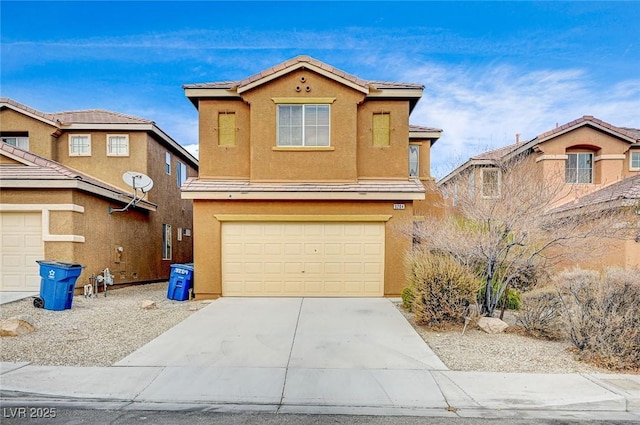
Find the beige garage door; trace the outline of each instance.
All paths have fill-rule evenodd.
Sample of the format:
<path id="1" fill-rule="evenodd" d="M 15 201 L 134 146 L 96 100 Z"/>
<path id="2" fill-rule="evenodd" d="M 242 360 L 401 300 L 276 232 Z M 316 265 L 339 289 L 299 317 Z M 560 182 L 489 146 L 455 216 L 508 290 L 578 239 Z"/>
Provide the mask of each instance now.
<path id="1" fill-rule="evenodd" d="M 38 291 L 40 287 L 39 266 L 36 261 L 44 258 L 44 250 L 42 238 L 42 226 L 41 213 L 27 213 L 1 212 L 0 217 L 1 238 L 0 283 L 0 291 Z"/>
<path id="2" fill-rule="evenodd" d="M 228 222 L 222 224 L 222 291 L 224 296 L 382 296 L 384 289 L 384 248 L 385 228 L 383 223 L 352 223 L 330 222 L 325 223 L 251 222 Z"/>

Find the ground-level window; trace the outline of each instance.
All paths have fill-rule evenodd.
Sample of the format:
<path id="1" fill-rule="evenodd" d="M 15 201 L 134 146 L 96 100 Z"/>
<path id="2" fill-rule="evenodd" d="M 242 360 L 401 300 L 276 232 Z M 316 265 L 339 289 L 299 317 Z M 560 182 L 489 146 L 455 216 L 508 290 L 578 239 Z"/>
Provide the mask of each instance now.
<path id="1" fill-rule="evenodd" d="M 283 146 L 299 147 L 304 146 L 330 146 L 330 105 L 318 104 L 306 104 L 302 105 L 278 105 L 278 115 L 277 117 L 278 135 L 277 146 Z"/>
<path id="2" fill-rule="evenodd" d="M 632 151 L 630 154 L 630 170 L 635 171 L 640 171 L 640 151 L 634 152 Z"/>
<path id="3" fill-rule="evenodd" d="M 419 177 L 419 151 L 420 145 L 409 145 L 409 177 Z"/>
<path id="4" fill-rule="evenodd" d="M 567 156 L 565 168 L 565 179 L 566 183 L 593 183 L 593 153 L 569 153 Z"/>
<path id="5" fill-rule="evenodd" d="M 483 198 L 496 198 L 500 196 L 500 176 L 501 178 L 500 170 L 496 168 L 488 168 L 482 170 L 482 194 Z"/>
<path id="6" fill-rule="evenodd" d="M 107 156 L 129 156 L 129 135 L 107 135 Z"/>
<path id="7" fill-rule="evenodd" d="M 162 255 L 164 260 L 172 260 L 172 236 L 171 225 L 167 224 L 163 224 L 163 251 Z"/>
<path id="8" fill-rule="evenodd" d="M 85 134 L 69 134 L 69 156 L 91 156 L 91 135 Z"/>

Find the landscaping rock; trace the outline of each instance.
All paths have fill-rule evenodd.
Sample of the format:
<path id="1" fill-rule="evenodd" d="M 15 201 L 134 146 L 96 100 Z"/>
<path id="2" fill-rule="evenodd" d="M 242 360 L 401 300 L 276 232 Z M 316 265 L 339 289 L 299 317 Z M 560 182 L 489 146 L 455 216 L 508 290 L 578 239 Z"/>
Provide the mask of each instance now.
<path id="1" fill-rule="evenodd" d="M 35 331 L 37 329 L 32 324 L 25 320 L 15 317 L 11 317 L 0 322 L 0 337 L 11 336 L 19 336 L 30 333 Z"/>
<path id="2" fill-rule="evenodd" d="M 141 308 L 144 309 L 148 310 L 153 309 L 157 309 L 157 305 L 156 305 L 155 301 L 149 300 L 143 300 L 141 303 Z"/>
<path id="3" fill-rule="evenodd" d="M 509 325 L 503 321 L 497 318 L 487 317 L 483 317 L 478 320 L 477 326 L 486 333 L 493 334 L 502 333 Z"/>

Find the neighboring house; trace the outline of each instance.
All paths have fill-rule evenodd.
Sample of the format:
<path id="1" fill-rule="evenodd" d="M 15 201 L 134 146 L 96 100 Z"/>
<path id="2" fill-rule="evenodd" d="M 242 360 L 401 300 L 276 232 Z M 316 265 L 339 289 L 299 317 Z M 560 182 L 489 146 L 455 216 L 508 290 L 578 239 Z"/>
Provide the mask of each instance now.
<path id="1" fill-rule="evenodd" d="M 307 56 L 299 56 L 241 81 L 184 85 L 185 93 L 199 111 L 200 145 L 200 166 L 198 178 L 189 178 L 183 188 L 183 198 L 194 201 L 194 230 L 195 291 L 198 298 L 228 296 L 397 296 L 405 286 L 403 254 L 412 244 L 411 234 L 400 230 L 411 228 L 416 209 L 427 210 L 433 207 L 427 198 L 425 185 L 433 184 L 430 174 L 430 147 L 439 137 L 442 130 L 409 125 L 409 115 L 424 92 L 422 85 L 362 80 Z"/>
<path id="2" fill-rule="evenodd" d="M 542 177 L 547 185 L 562 188 L 549 212 L 555 214 L 581 214 L 594 208 L 603 209 L 633 207 L 640 202 L 639 190 L 640 179 L 640 129 L 617 127 L 591 116 L 584 116 L 576 120 L 546 132 L 527 142 L 514 144 L 475 156 L 440 180 L 437 185 L 454 207 L 463 190 L 471 192 L 478 198 L 500 198 L 500 185 L 503 172 L 499 164 L 515 158 L 524 158 L 542 169 Z M 640 242 L 636 240 L 617 241 L 607 255 L 599 260 L 598 266 L 614 265 L 628 267 L 640 267 Z"/>
<path id="3" fill-rule="evenodd" d="M 198 161 L 150 120 L 101 110 L 43 113 L 6 98 L 0 98 L 0 211 L 2 246 L 0 289 L 4 291 L 38 290 L 40 284 L 38 260 L 42 259 L 76 263 L 86 266 L 77 283 L 86 284 L 91 275 L 97 275 L 107 267 L 114 276 L 116 284 L 164 280 L 169 277 L 171 264 L 192 261 L 192 202 L 180 198 L 180 187 L 187 177 L 197 175 Z M 153 180 L 154 186 L 141 201 L 121 212 L 132 201 L 133 191 L 123 180 L 122 175 L 128 171 L 145 174 Z"/>

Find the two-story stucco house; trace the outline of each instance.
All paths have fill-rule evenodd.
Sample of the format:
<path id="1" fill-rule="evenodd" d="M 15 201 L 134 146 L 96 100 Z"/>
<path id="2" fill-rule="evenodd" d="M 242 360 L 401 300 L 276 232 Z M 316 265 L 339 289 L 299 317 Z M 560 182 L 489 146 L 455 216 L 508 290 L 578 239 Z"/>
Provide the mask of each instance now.
<path id="1" fill-rule="evenodd" d="M 526 142 L 513 144 L 475 156 L 454 170 L 438 182 L 438 186 L 455 207 L 456 197 L 472 189 L 475 197 L 487 199 L 499 198 L 502 175 L 501 163 L 507 163 L 514 158 L 521 158 L 533 164 L 542 171 L 539 175 L 547 186 L 557 188 L 558 195 L 547 213 L 559 215 L 582 214 L 589 211 L 622 208 L 631 208 L 640 213 L 640 130 L 615 126 L 591 116 L 585 116 L 546 132 Z M 640 226 L 638 226 L 638 237 L 627 240 L 609 241 L 610 249 L 601 258 L 588 260 L 579 266 L 600 268 L 605 266 L 640 267 Z M 524 177 L 521 184 L 526 185 L 528 180 Z"/>
<path id="2" fill-rule="evenodd" d="M 181 200 L 180 187 L 187 177 L 197 175 L 198 161 L 151 120 L 101 110 L 43 113 L 4 97 L 0 101 L 0 211 L 2 242 L 2 255 L 0 289 L 4 291 L 34 291 L 40 287 L 39 267 L 36 261 L 42 259 L 76 263 L 85 266 L 77 284 L 86 284 L 90 276 L 109 268 L 117 284 L 163 280 L 169 277 L 171 264 L 192 261 L 192 201 Z M 147 194 L 137 191 L 136 202 L 121 212 L 133 199 L 133 189 L 123 181 L 123 174 L 129 171 L 146 175 L 155 183 Z"/>
<path id="3" fill-rule="evenodd" d="M 200 167 L 198 178 L 189 178 L 183 188 L 183 197 L 194 202 L 194 238 L 195 290 L 197 298 L 215 298 L 221 296 L 396 296 L 405 287 L 403 254 L 412 244 L 411 235 L 398 229 L 411 227 L 416 209 L 430 209 L 426 188 L 431 184 L 429 156 L 431 146 L 439 137 L 442 130 L 408 125 L 410 114 L 424 91 L 421 85 L 363 80 L 307 56 L 299 56 L 240 81 L 184 85 L 185 93 L 199 112 Z"/>

